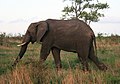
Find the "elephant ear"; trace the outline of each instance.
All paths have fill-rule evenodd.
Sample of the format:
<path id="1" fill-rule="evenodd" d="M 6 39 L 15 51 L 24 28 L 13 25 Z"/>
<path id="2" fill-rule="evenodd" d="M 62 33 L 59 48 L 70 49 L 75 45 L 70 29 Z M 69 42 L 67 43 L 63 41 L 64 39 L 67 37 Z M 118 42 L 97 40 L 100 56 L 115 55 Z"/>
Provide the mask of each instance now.
<path id="1" fill-rule="evenodd" d="M 48 26 L 46 22 L 44 21 L 43 21 L 39 22 L 39 23 L 37 31 L 37 42 L 41 42 L 41 40 L 45 34 L 48 30 Z"/>

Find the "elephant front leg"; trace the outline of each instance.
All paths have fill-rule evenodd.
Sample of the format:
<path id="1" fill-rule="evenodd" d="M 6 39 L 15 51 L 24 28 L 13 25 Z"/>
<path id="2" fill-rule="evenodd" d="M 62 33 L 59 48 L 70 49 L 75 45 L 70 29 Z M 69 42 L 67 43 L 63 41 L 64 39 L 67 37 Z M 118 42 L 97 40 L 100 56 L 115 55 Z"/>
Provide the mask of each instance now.
<path id="1" fill-rule="evenodd" d="M 40 53 L 40 62 L 42 62 L 43 63 L 47 58 L 50 52 L 50 49 L 47 47 L 42 46 Z"/>
<path id="2" fill-rule="evenodd" d="M 52 52 L 56 66 L 57 70 L 58 70 L 62 67 L 61 63 L 60 54 L 60 49 L 56 48 L 52 48 Z"/>

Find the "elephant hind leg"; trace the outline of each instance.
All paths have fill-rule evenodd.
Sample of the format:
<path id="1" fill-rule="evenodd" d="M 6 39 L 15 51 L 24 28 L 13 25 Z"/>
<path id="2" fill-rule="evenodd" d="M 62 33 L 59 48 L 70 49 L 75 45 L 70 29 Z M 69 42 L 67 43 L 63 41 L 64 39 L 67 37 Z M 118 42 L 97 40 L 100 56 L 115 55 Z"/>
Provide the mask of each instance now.
<path id="1" fill-rule="evenodd" d="M 103 71 L 107 70 L 107 67 L 104 65 L 106 64 L 104 64 L 98 60 L 98 58 L 95 54 L 93 44 L 90 49 L 89 58 L 89 59 L 93 61 L 100 70 L 105 70 Z"/>
<path id="2" fill-rule="evenodd" d="M 89 50 L 87 46 L 82 48 L 81 49 L 78 53 L 78 57 L 82 65 L 83 72 L 84 71 L 89 71 L 88 60 L 88 58 Z"/>

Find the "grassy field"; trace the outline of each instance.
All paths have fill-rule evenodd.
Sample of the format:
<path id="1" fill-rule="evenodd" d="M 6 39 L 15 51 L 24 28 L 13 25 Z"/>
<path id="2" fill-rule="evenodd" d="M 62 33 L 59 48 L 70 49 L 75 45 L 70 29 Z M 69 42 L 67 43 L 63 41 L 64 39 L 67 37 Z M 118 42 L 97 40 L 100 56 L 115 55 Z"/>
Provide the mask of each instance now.
<path id="1" fill-rule="evenodd" d="M 107 65 L 108 69 L 106 72 L 98 70 L 98 69 L 89 59 L 89 64 L 91 71 L 92 72 L 83 72 L 81 69 L 81 65 L 78 59 L 76 54 L 74 53 L 67 52 L 63 51 L 61 52 L 61 56 L 63 68 L 58 72 L 56 71 L 53 56 L 52 58 L 52 54 L 50 54 L 44 64 L 42 65 L 38 62 L 39 58 L 40 44 L 35 43 L 34 45 L 30 44 L 27 50 L 27 51 L 22 59 L 19 63 L 16 68 L 11 67 L 15 59 L 19 52 L 20 48 L 20 47 L 15 46 L 20 43 L 21 43 L 21 38 L 17 39 L 19 38 L 7 37 L 1 38 L 0 49 L 0 84 L 120 84 L 120 38 L 119 36 L 115 36 L 105 37 L 100 36 L 98 37 L 97 38 L 97 54 L 99 59 Z"/>

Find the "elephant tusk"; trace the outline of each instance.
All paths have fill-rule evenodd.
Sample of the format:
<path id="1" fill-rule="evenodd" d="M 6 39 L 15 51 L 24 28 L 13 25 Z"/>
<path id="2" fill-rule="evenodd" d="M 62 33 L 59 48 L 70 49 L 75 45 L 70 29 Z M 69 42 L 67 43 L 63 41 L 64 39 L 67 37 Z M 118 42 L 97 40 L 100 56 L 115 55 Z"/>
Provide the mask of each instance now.
<path id="1" fill-rule="evenodd" d="M 16 46 L 22 46 L 26 44 L 26 42 L 23 43 Z"/>

